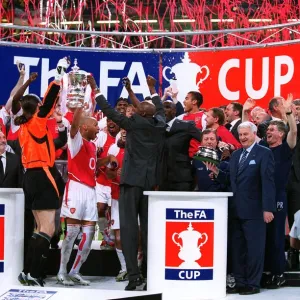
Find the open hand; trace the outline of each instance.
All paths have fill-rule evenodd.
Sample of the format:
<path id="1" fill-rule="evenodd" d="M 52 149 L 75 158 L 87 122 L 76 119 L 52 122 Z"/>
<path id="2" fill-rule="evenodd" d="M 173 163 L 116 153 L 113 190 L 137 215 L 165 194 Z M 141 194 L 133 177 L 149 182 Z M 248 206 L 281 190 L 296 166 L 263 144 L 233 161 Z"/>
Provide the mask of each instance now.
<path id="1" fill-rule="evenodd" d="M 283 99 L 282 101 L 285 112 L 286 113 L 288 113 L 292 111 L 293 101 L 293 95 L 290 93 L 289 93 L 286 100 Z"/>
<path id="2" fill-rule="evenodd" d="M 248 98 L 244 104 L 243 106 L 243 110 L 245 111 L 249 111 L 254 108 L 256 104 L 255 100 L 254 100 L 250 98 Z"/>

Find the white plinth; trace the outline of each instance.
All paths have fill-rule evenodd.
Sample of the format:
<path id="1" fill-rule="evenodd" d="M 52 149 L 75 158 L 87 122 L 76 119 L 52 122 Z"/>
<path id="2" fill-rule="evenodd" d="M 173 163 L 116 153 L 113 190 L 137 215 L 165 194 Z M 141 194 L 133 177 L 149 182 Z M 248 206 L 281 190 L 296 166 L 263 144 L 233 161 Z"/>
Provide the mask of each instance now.
<path id="1" fill-rule="evenodd" d="M 163 292 L 163 299 L 183 300 L 188 299 L 218 299 L 226 297 L 226 272 L 227 250 L 227 216 L 228 198 L 233 193 L 186 192 L 145 192 L 144 194 L 149 196 L 148 227 L 148 263 L 147 286 L 149 292 Z"/>
<path id="2" fill-rule="evenodd" d="M 12 188 L 13 189 L 5 188 L 0 188 L 0 286 L 15 284 L 17 283 L 17 278 L 20 272 L 23 268 L 24 238 L 24 195 L 22 189 Z"/>

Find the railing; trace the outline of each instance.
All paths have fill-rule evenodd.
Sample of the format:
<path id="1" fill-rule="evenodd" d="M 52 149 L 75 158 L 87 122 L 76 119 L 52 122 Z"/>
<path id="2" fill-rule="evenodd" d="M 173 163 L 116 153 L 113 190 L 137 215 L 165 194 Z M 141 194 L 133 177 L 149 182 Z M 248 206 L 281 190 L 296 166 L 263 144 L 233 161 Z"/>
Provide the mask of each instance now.
<path id="1" fill-rule="evenodd" d="M 300 39 L 300 21 L 288 23 L 250 28 L 241 28 L 220 30 L 171 32 L 166 31 L 162 32 L 116 32 L 100 31 L 78 30 L 68 30 L 53 28 L 49 28 L 22 26 L 0 24 L 0 45 L 8 45 L 23 46 L 33 48 L 62 49 L 67 50 L 67 49 L 84 51 L 126 51 L 131 52 L 135 51 L 150 52 L 195 51 L 218 51 L 242 48 L 259 48 L 269 46 L 298 43 Z M 165 41 L 162 47 L 159 46 L 161 41 Z M 228 45 L 224 47 L 218 47 L 223 44 Z"/>

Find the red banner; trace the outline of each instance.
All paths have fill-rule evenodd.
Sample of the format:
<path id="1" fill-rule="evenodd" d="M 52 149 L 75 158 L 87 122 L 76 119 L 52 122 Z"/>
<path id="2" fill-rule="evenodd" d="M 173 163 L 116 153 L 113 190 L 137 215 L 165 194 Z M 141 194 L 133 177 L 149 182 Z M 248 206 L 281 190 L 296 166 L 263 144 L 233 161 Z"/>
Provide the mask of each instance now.
<path id="1" fill-rule="evenodd" d="M 271 98 L 275 96 L 281 96 L 286 97 L 288 93 L 292 93 L 295 99 L 300 97 L 300 44 L 280 46 L 259 49 L 231 50 L 211 52 L 172 53 L 163 55 L 163 76 L 167 87 L 169 81 L 172 85 L 172 77 L 175 75 L 177 79 L 177 86 L 180 92 L 179 97 L 182 102 L 186 93 L 190 90 L 199 89 L 204 97 L 204 102 L 203 107 L 208 108 L 216 106 L 226 105 L 232 101 L 237 101 L 243 104 L 248 97 L 257 100 L 257 105 L 267 108 Z"/>

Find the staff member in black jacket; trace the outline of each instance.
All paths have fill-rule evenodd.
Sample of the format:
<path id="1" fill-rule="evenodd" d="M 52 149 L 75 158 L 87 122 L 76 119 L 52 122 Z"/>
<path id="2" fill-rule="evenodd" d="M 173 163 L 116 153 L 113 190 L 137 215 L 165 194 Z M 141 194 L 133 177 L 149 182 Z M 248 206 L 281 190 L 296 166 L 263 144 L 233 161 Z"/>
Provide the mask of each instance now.
<path id="1" fill-rule="evenodd" d="M 120 181 L 120 196 L 119 200 L 120 224 L 122 247 L 126 262 L 127 270 L 129 277 L 129 283 L 124 290 L 135 290 L 137 286 L 141 286 L 143 282 L 141 278 L 137 262 L 138 246 L 138 215 L 140 218 L 140 223 L 142 239 L 143 256 L 142 275 L 146 277 L 147 247 L 148 215 L 148 199 L 142 192 L 149 190 L 154 190 L 159 183 L 158 181 L 159 163 L 165 135 L 165 118 L 163 106 L 159 97 L 155 89 L 156 81 L 152 76 L 147 76 L 147 82 L 152 98 L 153 104 L 145 101 L 141 102 L 137 101 L 133 103 L 136 108 L 136 112 L 133 116 L 129 118 L 121 114 L 112 108 L 108 103 L 97 87 L 94 78 L 89 76 L 88 80 L 92 89 L 96 94 L 96 102 L 106 116 L 127 131 L 125 154 Z"/>
<path id="2" fill-rule="evenodd" d="M 164 148 L 164 161 L 162 173 L 163 173 L 163 181 L 159 189 L 163 191 L 191 191 L 194 186 L 193 170 L 190 157 L 189 156 L 189 149 L 190 141 L 194 138 L 199 141 L 201 137 L 201 131 L 196 127 L 194 122 L 190 121 L 185 121 L 176 119 L 176 105 L 171 101 L 166 100 L 163 104 L 165 112 L 167 124 L 166 129 L 166 138 Z"/>
<path id="3" fill-rule="evenodd" d="M 19 157 L 15 154 L 6 151 L 7 141 L 5 136 L 3 132 L 0 131 L 0 188 L 14 188 L 21 187 L 22 170 L 21 163 Z"/>

